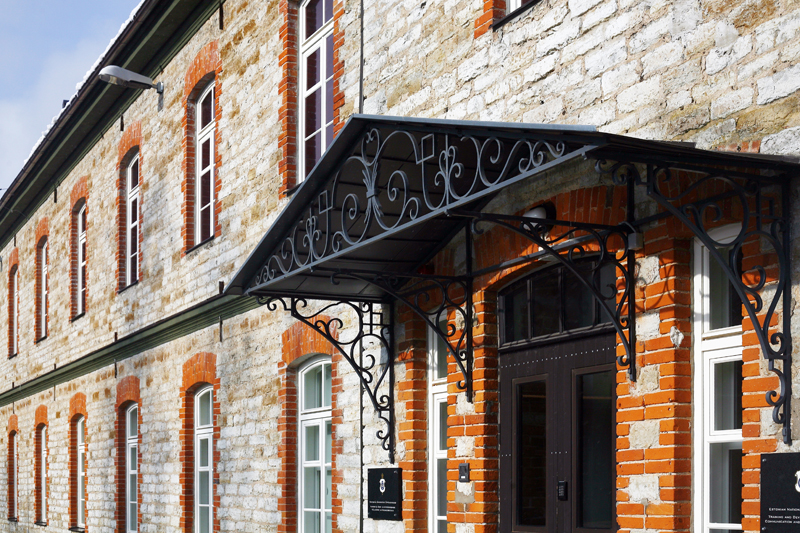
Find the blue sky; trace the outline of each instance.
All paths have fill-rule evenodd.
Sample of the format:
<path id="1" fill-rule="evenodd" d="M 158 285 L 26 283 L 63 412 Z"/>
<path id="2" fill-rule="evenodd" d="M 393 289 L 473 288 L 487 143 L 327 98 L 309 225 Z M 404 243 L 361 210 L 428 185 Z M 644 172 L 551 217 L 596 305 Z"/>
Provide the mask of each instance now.
<path id="1" fill-rule="evenodd" d="M 61 108 L 62 100 L 69 99 L 76 91 L 76 87 L 138 4 L 140 0 L 0 0 L 0 90 L 0 188 L 6 188 L 18 174 L 36 142 Z"/>

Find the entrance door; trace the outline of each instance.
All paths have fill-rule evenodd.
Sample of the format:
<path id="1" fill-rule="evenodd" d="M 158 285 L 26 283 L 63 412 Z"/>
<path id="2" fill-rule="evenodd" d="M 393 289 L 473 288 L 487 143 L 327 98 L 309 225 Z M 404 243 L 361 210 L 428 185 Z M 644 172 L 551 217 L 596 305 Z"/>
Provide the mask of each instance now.
<path id="1" fill-rule="evenodd" d="M 615 465 L 615 334 L 605 334 L 501 355 L 501 530 L 550 533 L 615 531 L 614 493 Z"/>

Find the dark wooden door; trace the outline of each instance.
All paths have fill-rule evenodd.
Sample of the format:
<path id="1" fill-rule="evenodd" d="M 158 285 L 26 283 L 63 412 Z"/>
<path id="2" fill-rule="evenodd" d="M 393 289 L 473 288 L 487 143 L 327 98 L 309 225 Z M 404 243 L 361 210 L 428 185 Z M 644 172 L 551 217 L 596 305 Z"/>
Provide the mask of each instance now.
<path id="1" fill-rule="evenodd" d="M 617 530 L 614 510 L 615 476 L 615 334 L 603 333 L 541 346 L 510 351 L 500 355 L 500 409 L 501 419 L 500 504 L 502 532 L 570 533 L 609 532 Z"/>

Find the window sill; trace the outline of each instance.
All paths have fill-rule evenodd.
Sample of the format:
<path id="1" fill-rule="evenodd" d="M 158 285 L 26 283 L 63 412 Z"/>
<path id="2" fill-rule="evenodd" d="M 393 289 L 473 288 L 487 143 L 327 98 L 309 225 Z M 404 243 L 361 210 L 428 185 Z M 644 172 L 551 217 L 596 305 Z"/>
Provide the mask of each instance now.
<path id="1" fill-rule="evenodd" d="M 512 20 L 518 17 L 534 6 L 540 2 L 534 0 L 516 9 L 499 20 L 492 25 L 492 30 L 496 31 L 503 26 Z"/>
<path id="2" fill-rule="evenodd" d="M 19 354 L 20 353 L 16 353 L 8 355 L 8 359 L 12 359 L 18 356 Z"/>
<path id="3" fill-rule="evenodd" d="M 43 527 L 47 527 L 49 523 L 41 521 L 37 521 L 33 523 L 35 524 L 34 525 Z"/>
<path id="4" fill-rule="evenodd" d="M 18 522 L 18 518 L 13 517 L 9 517 L 8 520 L 10 522 L 16 523 Z"/>
<path id="5" fill-rule="evenodd" d="M 290 197 L 294 195 L 300 187 L 304 181 L 300 181 L 299 183 L 288 189 L 283 193 L 285 197 Z"/>
<path id="6" fill-rule="evenodd" d="M 69 531 L 77 533 L 85 533 L 85 528 L 81 527 L 74 526 L 69 528 Z"/>
<path id="7" fill-rule="evenodd" d="M 132 287 L 136 286 L 139 282 L 138 280 L 137 280 L 122 288 L 117 291 L 117 294 L 120 294 L 126 291 Z"/>
<path id="8" fill-rule="evenodd" d="M 85 316 L 85 312 L 82 312 L 82 313 L 75 315 L 71 320 L 71 322 L 74 322 L 81 318 Z"/>
<path id="9" fill-rule="evenodd" d="M 46 334 L 35 341 L 35 344 L 39 345 L 38 344 L 44 341 L 48 338 Z"/>
<path id="10" fill-rule="evenodd" d="M 200 248 L 209 243 L 215 239 L 215 235 L 212 235 L 212 236 L 206 239 L 186 250 L 185 253 L 187 255 Z"/>

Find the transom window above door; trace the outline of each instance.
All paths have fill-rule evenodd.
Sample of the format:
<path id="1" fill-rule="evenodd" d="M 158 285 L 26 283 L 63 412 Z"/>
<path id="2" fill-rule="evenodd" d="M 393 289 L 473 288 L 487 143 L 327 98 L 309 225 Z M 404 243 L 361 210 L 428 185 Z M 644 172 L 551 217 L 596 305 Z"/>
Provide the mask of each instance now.
<path id="1" fill-rule="evenodd" d="M 501 315 L 501 344 L 516 343 L 555 336 L 569 332 L 592 329 L 611 324 L 611 319 L 586 285 L 564 266 L 559 265 L 540 270 L 513 284 L 501 292 L 499 300 Z M 616 274 L 614 265 L 608 264 L 598 268 L 595 261 L 589 259 L 577 264 L 585 280 L 591 280 L 593 276 L 599 276 L 602 296 L 613 306 L 616 300 Z"/>

